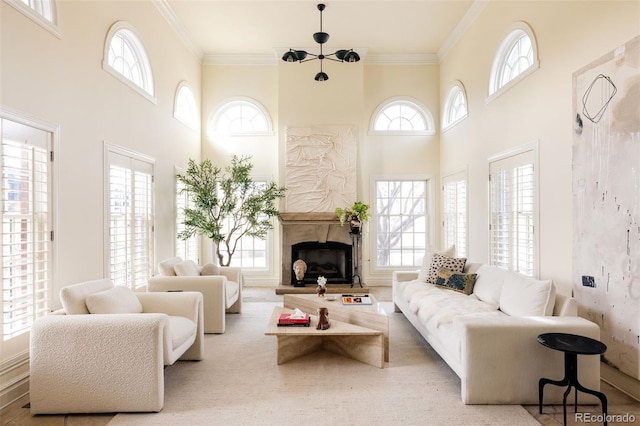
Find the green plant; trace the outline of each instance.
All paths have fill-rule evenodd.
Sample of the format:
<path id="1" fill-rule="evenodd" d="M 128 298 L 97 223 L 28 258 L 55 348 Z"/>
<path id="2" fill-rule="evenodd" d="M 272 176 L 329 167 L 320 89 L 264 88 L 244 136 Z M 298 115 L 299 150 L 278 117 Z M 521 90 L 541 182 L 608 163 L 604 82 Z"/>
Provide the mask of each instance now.
<path id="1" fill-rule="evenodd" d="M 261 239 L 265 239 L 269 230 L 273 229 L 272 217 L 280 215 L 276 205 L 276 200 L 285 196 L 286 188 L 277 186 L 275 182 L 264 183 L 254 182 L 250 175 L 253 166 L 249 161 L 250 157 L 239 157 L 234 155 L 231 160 L 231 165 L 224 168 L 213 166 L 210 160 L 204 160 L 198 164 L 193 160 L 189 160 L 188 167 L 184 174 L 178 174 L 177 178 L 183 185 L 182 191 L 187 192 L 191 201 L 190 205 L 184 208 L 184 222 L 185 230 L 177 236 L 182 239 L 187 239 L 196 234 L 204 235 L 212 240 L 220 266 L 228 266 L 241 238 L 245 235 Z"/>
<path id="2" fill-rule="evenodd" d="M 364 223 L 368 221 L 371 216 L 369 212 L 369 206 L 360 201 L 356 201 L 351 207 L 343 208 L 338 207 L 334 210 L 339 219 L 342 225 L 349 222 L 351 218 L 356 217 L 360 222 Z"/>

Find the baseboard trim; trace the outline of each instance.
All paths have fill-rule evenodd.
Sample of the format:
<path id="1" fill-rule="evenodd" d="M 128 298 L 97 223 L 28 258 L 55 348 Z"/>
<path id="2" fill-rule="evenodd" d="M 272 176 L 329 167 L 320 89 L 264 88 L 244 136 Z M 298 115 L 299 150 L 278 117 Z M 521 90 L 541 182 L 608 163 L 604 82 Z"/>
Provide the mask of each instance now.
<path id="1" fill-rule="evenodd" d="M 29 354 L 26 352 L 4 362 L 0 366 L 0 382 L 2 385 L 0 388 L 0 410 L 5 408 L 29 392 Z"/>
<path id="2" fill-rule="evenodd" d="M 616 369 L 604 363 L 601 363 L 601 379 L 612 386 L 636 400 L 640 401 L 640 381 L 623 373 Z"/>

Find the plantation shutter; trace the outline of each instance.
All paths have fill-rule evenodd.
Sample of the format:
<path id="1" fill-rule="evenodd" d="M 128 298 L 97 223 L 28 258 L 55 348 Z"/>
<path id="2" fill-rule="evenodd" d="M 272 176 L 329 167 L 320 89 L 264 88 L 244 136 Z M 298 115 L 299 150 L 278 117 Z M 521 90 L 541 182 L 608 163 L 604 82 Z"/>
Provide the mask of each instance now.
<path id="1" fill-rule="evenodd" d="M 184 222 L 185 220 L 184 208 L 193 208 L 194 204 L 190 196 L 186 191 L 181 190 L 185 187 L 180 181 L 176 179 L 176 250 L 176 255 L 182 258 L 192 260 L 197 263 L 199 263 L 200 252 L 199 247 L 199 239 L 197 234 L 186 240 L 183 240 L 177 237 L 177 235 L 185 230 Z"/>
<path id="2" fill-rule="evenodd" d="M 534 188 L 534 155 L 532 151 L 525 152 L 490 163 L 490 261 L 492 265 L 518 272 L 528 276 L 534 276 L 534 250 L 535 246 L 534 235 Z"/>
<path id="3" fill-rule="evenodd" d="M 153 164 L 145 161 L 116 152 L 110 150 L 109 157 L 109 275 L 115 285 L 126 286 L 134 290 L 144 287 L 152 274 L 154 253 L 153 174 Z"/>
<path id="4" fill-rule="evenodd" d="M 0 148 L 2 179 L 2 248 L 0 273 L 2 277 L 3 333 L 3 342 L 28 332 L 31 324 L 38 318 L 46 315 L 49 310 L 48 302 L 52 268 L 51 217 L 51 179 L 50 156 L 52 141 L 51 133 L 2 118 L 2 141 Z"/>
<path id="5" fill-rule="evenodd" d="M 449 247 L 455 244 L 456 252 L 456 256 L 463 257 L 467 257 L 467 182 L 465 173 L 458 173 L 443 178 L 443 237 L 444 247 Z"/>

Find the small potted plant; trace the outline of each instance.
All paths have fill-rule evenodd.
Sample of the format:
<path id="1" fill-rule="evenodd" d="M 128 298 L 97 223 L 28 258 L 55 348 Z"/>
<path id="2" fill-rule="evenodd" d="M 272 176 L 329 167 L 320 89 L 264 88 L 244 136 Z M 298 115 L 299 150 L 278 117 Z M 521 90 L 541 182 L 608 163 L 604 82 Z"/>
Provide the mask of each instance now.
<path id="1" fill-rule="evenodd" d="M 369 206 L 360 201 L 356 201 L 350 208 L 336 208 L 335 212 L 340 221 L 341 225 L 349 224 L 351 233 L 355 234 L 359 234 L 363 223 L 365 223 L 370 219 Z"/>
<path id="2" fill-rule="evenodd" d="M 319 297 L 323 297 L 326 292 L 326 285 L 327 281 L 325 277 L 320 275 L 317 279 L 317 283 L 316 292 Z"/>

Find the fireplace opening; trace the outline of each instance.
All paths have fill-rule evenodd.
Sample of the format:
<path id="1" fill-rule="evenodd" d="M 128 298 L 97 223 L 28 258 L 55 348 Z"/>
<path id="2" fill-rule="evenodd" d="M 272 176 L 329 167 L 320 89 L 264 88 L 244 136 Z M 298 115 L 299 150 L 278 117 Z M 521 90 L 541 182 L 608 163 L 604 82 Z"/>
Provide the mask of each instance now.
<path id="1" fill-rule="evenodd" d="M 352 245 L 336 242 L 302 242 L 291 246 L 292 252 L 292 263 L 299 259 L 303 260 L 307 265 L 307 269 L 303 281 L 304 285 L 316 285 L 318 276 L 324 276 L 327 280 L 327 284 L 352 284 Z M 291 273 L 291 284 L 295 286 L 297 282 L 295 274 Z"/>

